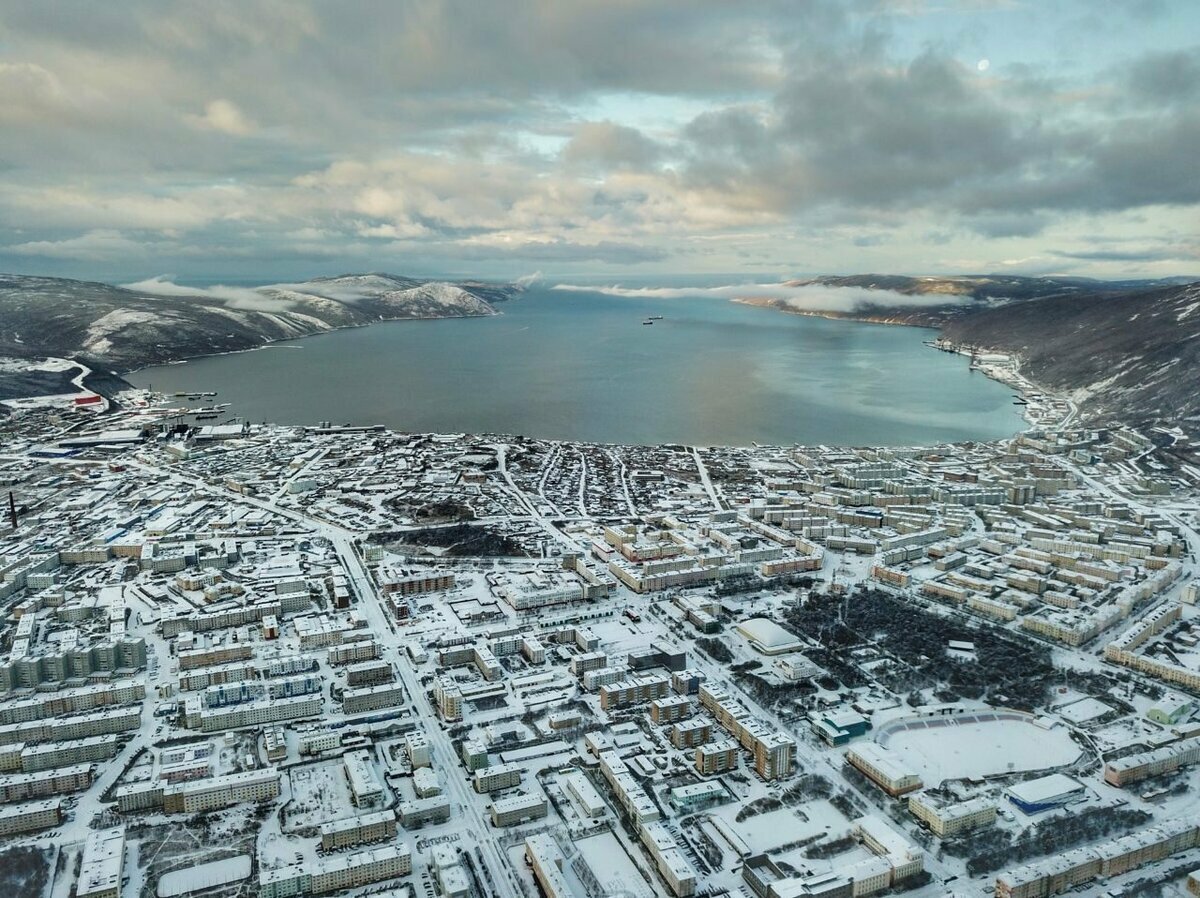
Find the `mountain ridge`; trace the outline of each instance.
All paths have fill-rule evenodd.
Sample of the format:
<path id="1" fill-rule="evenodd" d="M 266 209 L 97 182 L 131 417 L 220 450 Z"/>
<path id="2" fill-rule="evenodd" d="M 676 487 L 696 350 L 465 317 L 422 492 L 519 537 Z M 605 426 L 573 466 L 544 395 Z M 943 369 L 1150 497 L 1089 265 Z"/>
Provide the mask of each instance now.
<path id="1" fill-rule="evenodd" d="M 27 358 L 51 356 L 74 358 L 115 370 L 125 370 L 192 357 L 248 349 L 264 344 L 382 320 L 481 316 L 498 314 L 494 304 L 510 299 L 522 290 L 515 285 L 468 281 L 456 283 L 371 273 L 317 278 L 308 281 L 251 288 L 219 287 L 188 289 L 163 280 L 125 286 L 62 278 L 0 274 L 0 356 Z"/>
<path id="2" fill-rule="evenodd" d="M 1133 291 L 1052 298 L 982 310 L 946 323 L 941 330 L 941 338 L 960 347 L 1006 352 L 1018 358 L 1023 374 L 1038 385 L 1070 396 L 1090 420 L 1115 420 L 1138 424 L 1179 424 L 1191 431 L 1200 430 L 1200 281 L 1188 284 Z"/>

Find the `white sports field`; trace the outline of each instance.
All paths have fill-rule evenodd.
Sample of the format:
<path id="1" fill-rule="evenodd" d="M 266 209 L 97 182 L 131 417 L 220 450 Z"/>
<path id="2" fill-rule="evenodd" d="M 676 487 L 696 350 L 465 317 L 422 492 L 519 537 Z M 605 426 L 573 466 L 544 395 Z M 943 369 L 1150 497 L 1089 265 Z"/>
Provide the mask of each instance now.
<path id="1" fill-rule="evenodd" d="M 1081 753 L 1066 727 L 1038 722 L 1032 717 L 1014 712 L 997 711 L 972 714 L 905 719 L 888 725 L 879 732 L 877 740 L 921 776 L 927 788 L 948 779 L 977 778 L 999 774 L 1047 769 L 1070 763 Z"/>

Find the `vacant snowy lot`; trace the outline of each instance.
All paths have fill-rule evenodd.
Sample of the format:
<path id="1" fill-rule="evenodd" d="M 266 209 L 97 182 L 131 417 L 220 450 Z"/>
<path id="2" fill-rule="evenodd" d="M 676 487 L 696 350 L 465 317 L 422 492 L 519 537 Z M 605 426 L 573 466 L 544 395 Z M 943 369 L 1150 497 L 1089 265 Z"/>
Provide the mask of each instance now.
<path id="1" fill-rule="evenodd" d="M 353 814 L 355 810 L 346 779 L 342 761 L 334 761 L 293 767 L 290 772 L 292 801 L 285 806 L 285 815 L 282 827 L 284 832 L 291 833 L 316 827 Z"/>

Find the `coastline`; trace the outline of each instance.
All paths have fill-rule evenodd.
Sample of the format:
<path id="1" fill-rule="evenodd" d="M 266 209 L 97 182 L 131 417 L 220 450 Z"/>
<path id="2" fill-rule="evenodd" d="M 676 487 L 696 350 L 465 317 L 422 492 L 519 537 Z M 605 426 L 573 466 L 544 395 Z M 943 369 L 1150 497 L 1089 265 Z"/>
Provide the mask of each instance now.
<path id="1" fill-rule="evenodd" d="M 1023 417 L 1033 427 L 1045 427 L 1060 428 L 1071 425 L 1079 416 L 1079 410 L 1075 403 L 1066 396 L 1042 386 L 1021 373 L 1021 359 L 1019 355 L 997 351 L 980 351 L 976 348 L 964 346 L 940 338 L 926 344 L 930 348 L 968 357 L 970 361 L 970 369 L 1015 390 L 1022 401 Z M 1056 415 L 1062 415 L 1056 420 L 1046 420 Z"/>
<path id="2" fill-rule="evenodd" d="M 981 351 L 977 348 L 954 343 L 939 336 L 932 340 L 921 341 L 930 349 L 965 356 L 970 360 L 970 370 L 980 372 L 985 376 L 1014 390 L 1022 406 L 1022 416 L 1030 427 L 1063 427 L 1075 422 L 1081 413 L 1072 400 L 1030 379 L 1021 373 L 1021 357 L 1017 355 L 997 350 Z M 910 327 L 940 332 L 942 324 L 931 321 L 903 320 L 892 317 L 792 308 L 778 300 L 748 297 L 731 299 L 731 302 L 798 316 L 894 327 Z M 1057 416 L 1059 420 L 1048 420 Z"/>
<path id="3" fill-rule="evenodd" d="M 728 300 L 737 304 L 772 310 L 785 314 L 824 319 L 901 327 L 913 327 L 936 330 L 940 329 L 943 322 L 918 314 L 908 317 L 898 314 L 885 316 L 881 315 L 813 309 L 798 309 L 779 299 L 755 297 L 741 297 Z M 910 311 L 916 313 L 928 311 L 914 306 Z"/>
<path id="4" fill-rule="evenodd" d="M 380 324 L 406 321 L 419 322 L 444 320 L 485 318 L 503 315 L 502 311 L 489 303 L 492 311 L 486 314 L 433 315 L 382 317 L 378 319 L 356 323 L 333 325 L 327 328 L 293 336 L 266 339 L 260 344 L 240 349 L 235 349 L 189 355 L 157 362 L 153 362 L 122 370 L 112 369 L 115 376 L 122 378 L 152 368 L 171 366 L 202 359 L 253 352 L 305 339 L 331 334 L 339 331 L 371 327 Z"/>
<path id="5" fill-rule="evenodd" d="M 938 338 L 921 342 L 927 347 L 966 356 L 971 359 L 970 371 L 979 370 L 984 376 L 1014 390 L 1016 403 L 1022 406 L 1020 414 L 1027 427 L 1064 425 L 1075 418 L 1077 411 L 1071 403 L 1020 374 L 1020 359 L 1003 353 L 986 353 L 986 363 L 979 363 L 979 353 Z M 109 368 L 116 377 L 133 387 L 126 378 L 154 368 L 173 366 L 206 358 L 245 353 L 284 346 L 303 339 L 355 328 L 365 328 L 381 323 L 404 321 L 429 321 L 457 318 L 481 318 L 505 314 L 495 305 L 489 303 L 490 312 L 483 314 L 452 314 L 384 317 L 359 322 L 335 325 L 307 333 L 268 339 L 255 345 L 242 348 L 192 354 L 120 368 Z M 799 316 L 858 323 L 938 330 L 940 324 L 929 320 L 909 320 L 902 317 L 791 308 L 773 299 L 745 297 L 727 300 L 736 303 Z M 1013 435 L 1022 432 L 1022 428 L 1013 431 Z"/>

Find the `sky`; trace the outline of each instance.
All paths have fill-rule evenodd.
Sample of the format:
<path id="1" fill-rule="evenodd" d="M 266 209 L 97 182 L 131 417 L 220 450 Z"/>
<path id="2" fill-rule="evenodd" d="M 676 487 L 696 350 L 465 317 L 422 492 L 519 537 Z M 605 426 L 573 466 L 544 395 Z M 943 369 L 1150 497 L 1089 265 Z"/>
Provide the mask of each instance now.
<path id="1" fill-rule="evenodd" d="M 673 274 L 727 273 L 784 278 L 849 273 L 943 274 L 992 272 L 1122 278 L 1200 275 L 1200 4 L 1190 0 L 766 0 L 403 0 L 345 3 L 268 0 L 92 3 L 8 0 L 0 8 L 0 271 L 124 281 L 163 276 L 188 281 L 274 281 L 345 272 L 382 271 L 420 276 L 653 278 Z"/>

